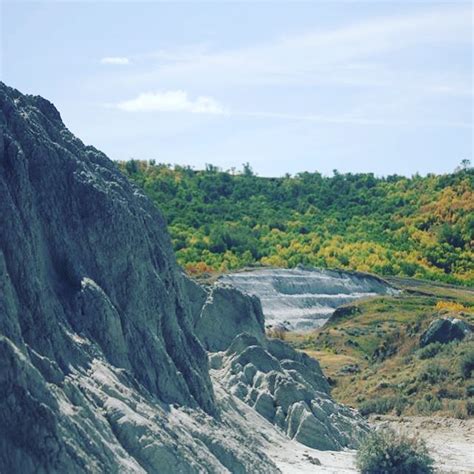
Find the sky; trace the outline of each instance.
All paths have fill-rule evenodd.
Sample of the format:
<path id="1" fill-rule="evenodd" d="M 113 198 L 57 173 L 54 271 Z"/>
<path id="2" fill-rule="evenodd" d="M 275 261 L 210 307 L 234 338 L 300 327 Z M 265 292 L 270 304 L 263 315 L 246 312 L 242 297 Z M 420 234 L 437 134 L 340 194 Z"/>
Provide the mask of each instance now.
<path id="1" fill-rule="evenodd" d="M 430 1 L 272 1 L 222 2 L 39 1 L 3 0 L 1 7 L 0 80 L 22 92 L 41 95 L 56 104 L 67 127 L 83 141 L 104 151 L 111 159 L 154 159 L 158 162 L 190 165 L 200 170 L 207 162 L 230 170 L 248 162 L 260 176 L 280 176 L 305 171 L 373 172 L 378 175 L 452 172 L 463 159 L 473 159 L 473 4 L 469 1 L 434 2 Z"/>

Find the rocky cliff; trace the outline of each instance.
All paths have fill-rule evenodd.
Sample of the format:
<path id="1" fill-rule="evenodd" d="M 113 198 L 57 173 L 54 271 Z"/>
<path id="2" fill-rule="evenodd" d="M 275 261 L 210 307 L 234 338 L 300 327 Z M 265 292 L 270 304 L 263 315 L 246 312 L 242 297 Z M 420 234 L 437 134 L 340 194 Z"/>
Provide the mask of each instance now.
<path id="1" fill-rule="evenodd" d="M 95 148 L 83 144 L 67 130 L 54 106 L 44 98 L 25 95 L 0 83 L 0 361 L 0 472 L 279 472 L 262 450 L 262 435 L 255 426 L 249 426 L 247 411 L 252 407 L 295 439 L 303 418 L 316 415 L 315 406 L 329 405 L 356 428 L 344 431 L 341 423 L 332 425 L 333 415 L 318 418 L 320 446 L 335 449 L 357 443 L 365 428 L 355 414 L 335 405 L 328 396 L 326 383 L 316 364 L 287 349 L 276 349 L 265 339 L 259 302 L 225 286 L 205 290 L 187 279 L 176 264 L 166 228 L 159 211 L 120 174 L 113 162 Z M 265 390 L 274 400 L 275 416 L 267 410 L 270 399 L 254 400 L 234 391 L 234 375 L 250 364 L 255 366 Z M 277 396 L 274 370 L 295 388 L 304 387 L 304 395 Z M 262 350 L 275 360 L 263 371 Z M 246 379 L 247 392 L 257 385 L 255 377 Z M 212 352 L 213 369 L 209 369 L 207 350 Z M 306 406 L 292 408 L 297 402 Z"/>

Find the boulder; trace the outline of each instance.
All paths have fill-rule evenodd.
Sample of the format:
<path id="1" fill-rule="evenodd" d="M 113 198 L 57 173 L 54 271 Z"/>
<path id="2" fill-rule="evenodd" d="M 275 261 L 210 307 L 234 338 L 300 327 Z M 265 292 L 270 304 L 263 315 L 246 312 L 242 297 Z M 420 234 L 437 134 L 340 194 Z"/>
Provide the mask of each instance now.
<path id="1" fill-rule="evenodd" d="M 473 326 L 462 320 L 454 318 L 442 318 L 431 322 L 428 328 L 422 335 L 420 339 L 420 346 L 423 347 L 429 344 L 437 342 L 442 343 L 448 343 L 455 340 L 461 340 L 473 333 Z"/>

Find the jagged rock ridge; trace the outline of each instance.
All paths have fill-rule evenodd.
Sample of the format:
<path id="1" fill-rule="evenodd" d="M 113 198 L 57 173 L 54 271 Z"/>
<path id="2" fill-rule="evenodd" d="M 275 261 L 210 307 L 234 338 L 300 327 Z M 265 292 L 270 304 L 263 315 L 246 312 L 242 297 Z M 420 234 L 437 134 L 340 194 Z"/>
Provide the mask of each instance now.
<path id="1" fill-rule="evenodd" d="M 271 460 L 262 452 L 262 440 L 258 432 L 253 432 L 242 413 L 249 408 L 230 392 L 231 383 L 215 377 L 239 341 L 245 340 L 240 332 L 249 332 L 249 349 L 260 345 L 268 353 L 259 303 L 225 287 L 205 291 L 186 278 L 176 264 L 163 218 L 149 200 L 122 176 L 112 161 L 93 147 L 86 146 L 66 129 L 56 108 L 42 97 L 26 96 L 0 83 L 0 358 L 0 472 L 278 472 Z M 210 371 L 206 351 L 226 351 L 222 366 Z M 356 444 L 359 432 L 345 439 L 338 435 L 334 447 Z M 303 400 L 307 403 L 319 396 L 316 389 Z M 351 420 L 363 430 L 363 426 L 354 415 Z M 327 394 L 323 397 L 335 406 Z M 217 320 L 221 328 L 216 335 Z"/>
<path id="2" fill-rule="evenodd" d="M 279 339 L 269 339 L 265 337 L 264 320 L 260 301 L 254 296 L 244 294 L 232 287 L 218 282 L 209 291 L 200 311 L 196 316 L 196 332 L 210 353 L 211 375 L 228 389 L 230 393 L 242 400 L 292 438 L 312 448 L 327 450 L 336 450 L 346 447 L 356 447 L 368 429 L 354 411 L 337 404 L 331 399 L 329 386 L 317 361 L 295 350 Z"/>

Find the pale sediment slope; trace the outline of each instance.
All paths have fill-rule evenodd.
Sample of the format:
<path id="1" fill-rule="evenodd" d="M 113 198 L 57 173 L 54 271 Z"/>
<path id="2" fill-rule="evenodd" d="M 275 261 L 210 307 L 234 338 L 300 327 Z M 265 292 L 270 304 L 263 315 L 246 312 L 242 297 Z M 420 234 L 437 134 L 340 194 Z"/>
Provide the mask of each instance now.
<path id="1" fill-rule="evenodd" d="M 298 269 L 262 269 L 228 274 L 220 277 L 220 281 L 231 285 L 246 293 L 257 296 L 261 301 L 266 324 L 271 325 L 284 324 L 288 329 L 297 330 L 303 330 L 322 326 L 327 320 L 337 307 L 358 299 L 383 294 L 393 294 L 397 292 L 389 284 L 377 277 L 360 273 L 318 269 Z"/>

